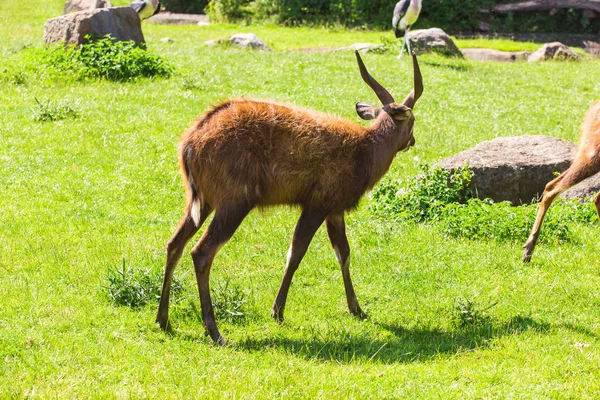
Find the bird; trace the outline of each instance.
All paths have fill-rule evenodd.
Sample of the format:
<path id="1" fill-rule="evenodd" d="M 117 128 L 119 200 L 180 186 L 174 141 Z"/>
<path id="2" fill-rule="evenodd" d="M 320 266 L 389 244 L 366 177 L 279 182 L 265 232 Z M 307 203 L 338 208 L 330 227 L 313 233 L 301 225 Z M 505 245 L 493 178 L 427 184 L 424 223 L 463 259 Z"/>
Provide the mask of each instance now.
<path id="1" fill-rule="evenodd" d="M 422 0 L 400 0 L 395 6 L 393 15 L 392 24 L 396 38 L 403 37 L 402 47 L 400 51 L 399 59 L 402 58 L 404 46 L 407 45 L 408 52 L 410 53 L 410 42 L 406 36 L 411 27 L 418 19 L 422 6 Z"/>
<path id="2" fill-rule="evenodd" d="M 156 0 L 134 0 L 129 6 L 135 10 L 138 14 L 141 20 L 149 18 L 159 13 L 161 9 L 161 5 L 160 1 Z"/>

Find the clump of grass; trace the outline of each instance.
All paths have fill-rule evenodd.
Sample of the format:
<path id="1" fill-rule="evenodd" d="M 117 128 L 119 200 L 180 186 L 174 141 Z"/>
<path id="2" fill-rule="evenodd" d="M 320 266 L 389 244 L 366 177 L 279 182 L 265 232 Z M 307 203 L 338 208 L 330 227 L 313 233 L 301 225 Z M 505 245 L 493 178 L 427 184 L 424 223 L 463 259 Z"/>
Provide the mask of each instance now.
<path id="1" fill-rule="evenodd" d="M 69 118 L 77 118 L 79 114 L 71 105 L 64 101 L 61 101 L 57 103 L 53 103 L 49 101 L 43 102 L 36 98 L 35 99 L 36 104 L 33 119 L 38 122 L 58 121 Z"/>
<path id="2" fill-rule="evenodd" d="M 91 41 L 83 45 L 66 47 L 62 45 L 48 46 L 42 59 L 45 64 L 63 71 L 74 73 L 79 77 L 98 77 L 116 81 L 125 81 L 141 77 L 170 77 L 173 73 L 173 67 L 164 59 L 158 55 L 150 52 L 144 48 L 138 46 L 132 41 L 115 41 L 108 35 L 102 39 Z"/>
<path id="3" fill-rule="evenodd" d="M 460 328 L 474 328 L 479 327 L 489 322 L 490 318 L 487 312 L 497 304 L 497 302 L 493 303 L 487 307 L 481 308 L 474 301 L 463 298 L 456 299 L 454 318 L 454 324 Z"/>
<path id="4" fill-rule="evenodd" d="M 240 286 L 234 283 L 229 279 L 225 279 L 224 281 L 218 282 L 214 289 L 212 296 L 213 304 L 217 318 L 221 320 L 225 320 L 231 323 L 238 323 L 243 322 L 246 316 L 245 305 L 247 304 L 246 293 L 242 290 Z"/>
<path id="5" fill-rule="evenodd" d="M 108 273 L 106 278 L 107 284 L 104 288 L 107 290 L 109 298 L 117 305 L 138 308 L 152 302 L 156 302 L 160 297 L 160 293 L 162 285 L 162 272 L 146 268 L 135 268 L 127 267 L 124 258 L 120 266 L 109 268 Z M 183 286 L 182 282 L 174 278 L 172 282 L 171 291 L 171 298 L 177 298 L 177 295 L 183 291 Z"/>
<path id="6" fill-rule="evenodd" d="M 399 189 L 398 184 L 388 181 L 382 182 L 373 192 L 374 203 L 369 207 L 376 214 L 387 219 L 403 220 L 421 223 L 430 223 L 436 226 L 447 235 L 453 237 L 463 237 L 475 240 L 521 241 L 527 238 L 536 215 L 538 206 L 534 204 L 515 207 L 507 202 L 495 203 L 489 199 L 482 200 L 474 198 L 470 186 L 473 174 L 468 165 L 458 168 L 451 172 L 440 167 L 431 169 L 424 164 L 421 174 L 409 182 L 406 189 Z M 544 225 L 544 233 L 539 239 L 544 242 L 565 242 L 571 239 L 569 222 L 594 223 L 598 220 L 595 211 L 590 204 L 581 204 L 574 200 L 558 199 L 553 210 L 547 215 Z"/>
<path id="7" fill-rule="evenodd" d="M 246 307 L 248 303 L 246 294 L 239 286 L 226 277 L 225 280 L 217 282 L 211 290 L 211 297 L 216 319 L 219 321 L 225 321 L 235 324 L 243 324 L 246 320 L 247 312 Z M 188 298 L 183 307 L 178 308 L 181 315 L 192 320 L 202 323 L 202 315 L 197 295 Z"/>
<path id="8" fill-rule="evenodd" d="M 529 205 L 516 207 L 507 202 L 495 203 L 490 200 L 471 199 L 465 204 L 448 204 L 443 210 L 443 216 L 439 221 L 439 225 L 442 231 L 451 237 L 465 237 L 476 240 L 517 241 L 524 240 L 528 236 L 537 212 L 537 205 Z M 554 212 L 547 215 L 544 224 L 544 233 L 539 239 L 543 242 L 564 242 L 570 240 L 570 230 L 566 222 L 559 213 Z"/>
<path id="9" fill-rule="evenodd" d="M 182 81 L 181 86 L 183 90 L 194 91 L 194 90 L 198 90 L 202 88 L 202 84 L 199 80 L 194 78 L 190 76 L 185 76 Z"/>
<path id="10" fill-rule="evenodd" d="M 27 78 L 26 73 L 20 70 L 12 71 L 11 70 L 5 69 L 2 74 L 2 76 L 3 80 L 7 82 L 16 86 L 26 85 L 27 83 Z"/>

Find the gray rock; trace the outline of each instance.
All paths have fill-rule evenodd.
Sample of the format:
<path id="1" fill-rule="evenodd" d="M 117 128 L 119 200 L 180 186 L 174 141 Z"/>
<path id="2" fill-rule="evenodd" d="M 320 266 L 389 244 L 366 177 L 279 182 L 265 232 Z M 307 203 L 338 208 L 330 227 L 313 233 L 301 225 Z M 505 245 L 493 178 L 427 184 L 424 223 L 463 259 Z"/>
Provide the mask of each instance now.
<path id="1" fill-rule="evenodd" d="M 600 57 L 600 43 L 598 43 L 591 41 L 584 41 L 584 51 L 594 57 Z"/>
<path id="2" fill-rule="evenodd" d="M 372 51 L 374 51 L 385 48 L 383 47 L 385 46 L 376 44 L 370 43 L 357 43 L 352 45 L 340 48 L 334 49 L 337 51 L 345 51 L 347 50 L 358 51 L 362 53 L 366 53 Z"/>
<path id="3" fill-rule="evenodd" d="M 523 61 L 527 60 L 531 52 L 527 52 L 523 51 L 519 52 L 507 52 L 490 49 L 471 48 L 467 49 L 462 49 L 460 50 L 464 57 L 468 59 L 480 61 L 489 61 L 506 62 Z"/>
<path id="4" fill-rule="evenodd" d="M 144 43 L 144 38 L 141 29 L 141 22 L 137 13 L 130 7 L 119 7 L 115 8 L 108 8 L 88 10 L 62 16 L 50 19 L 44 24 L 44 43 L 56 43 L 63 42 L 67 45 L 79 45 L 85 43 L 85 36 L 90 34 L 92 38 L 101 38 L 108 34 L 117 41 L 133 41 L 138 45 Z"/>
<path id="5" fill-rule="evenodd" d="M 209 25 L 208 19 L 208 15 L 198 14 L 185 14 L 165 12 L 161 12 L 146 20 L 150 22 L 158 24 L 177 25 L 197 25 L 201 24 L 205 25 Z"/>
<path id="6" fill-rule="evenodd" d="M 596 174 L 571 188 L 566 191 L 560 195 L 560 197 L 576 199 L 576 200 L 583 201 L 590 196 L 594 195 L 600 191 L 600 174 Z"/>
<path id="7" fill-rule="evenodd" d="M 257 49 L 259 50 L 270 51 L 271 49 L 253 33 L 247 34 L 237 34 L 233 35 L 229 38 L 229 42 L 233 45 L 240 47 L 247 48 Z"/>
<path id="8" fill-rule="evenodd" d="M 542 195 L 546 184 L 555 177 L 554 173 L 562 172 L 568 168 L 577 148 L 570 142 L 552 137 L 540 136 L 519 136 L 498 138 L 483 142 L 470 149 L 457 154 L 438 163 L 437 165 L 451 170 L 468 162 L 473 172 L 472 188 L 479 198 L 490 198 L 495 201 L 509 201 L 515 205 L 528 203 Z"/>
<path id="9" fill-rule="evenodd" d="M 561 61 L 578 60 L 582 57 L 572 51 L 566 46 L 559 42 L 553 42 L 545 44 L 539 49 L 530 55 L 528 59 L 529 62 L 534 62 L 550 60 L 557 60 Z"/>
<path id="10" fill-rule="evenodd" d="M 410 31 L 406 35 L 410 40 L 411 50 L 414 50 L 418 54 L 434 52 L 449 56 L 462 57 L 462 54 L 453 41 L 442 29 L 435 28 L 426 29 Z"/>
<path id="11" fill-rule="evenodd" d="M 70 0 L 65 3 L 63 10 L 63 14 L 67 14 L 81 11 L 86 10 L 90 10 L 98 8 L 109 8 L 113 5 L 107 0 Z"/>

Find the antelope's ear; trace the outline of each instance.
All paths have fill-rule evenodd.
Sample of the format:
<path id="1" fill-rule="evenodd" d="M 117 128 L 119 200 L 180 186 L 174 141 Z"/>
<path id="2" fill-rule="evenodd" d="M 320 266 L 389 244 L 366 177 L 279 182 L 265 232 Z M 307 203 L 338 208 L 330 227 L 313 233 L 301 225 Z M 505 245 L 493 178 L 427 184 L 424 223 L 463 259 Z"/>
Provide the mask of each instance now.
<path id="1" fill-rule="evenodd" d="M 356 103 L 356 109 L 357 113 L 362 119 L 367 120 L 371 120 L 376 118 L 382 110 L 382 108 L 371 105 L 363 102 Z"/>

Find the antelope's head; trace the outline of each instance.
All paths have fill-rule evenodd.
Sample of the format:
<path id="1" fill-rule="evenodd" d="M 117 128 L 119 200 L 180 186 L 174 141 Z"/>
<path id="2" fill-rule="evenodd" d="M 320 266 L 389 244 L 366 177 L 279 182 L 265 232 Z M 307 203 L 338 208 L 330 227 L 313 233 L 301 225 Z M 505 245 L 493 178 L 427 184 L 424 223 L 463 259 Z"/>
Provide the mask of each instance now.
<path id="1" fill-rule="evenodd" d="M 413 133 L 414 120 L 413 109 L 416 102 L 422 94 L 423 88 L 422 78 L 416 55 L 412 54 L 414 73 L 414 87 L 402 103 L 396 103 L 390 93 L 369 74 L 362 60 L 358 51 L 355 52 L 362 78 L 368 84 L 378 97 L 382 104 L 382 107 L 378 107 L 362 102 L 356 103 L 356 110 L 359 116 L 365 120 L 370 120 L 380 118 L 384 118 L 393 121 L 396 132 L 399 138 L 399 147 L 397 151 L 407 149 L 415 144 Z"/>

